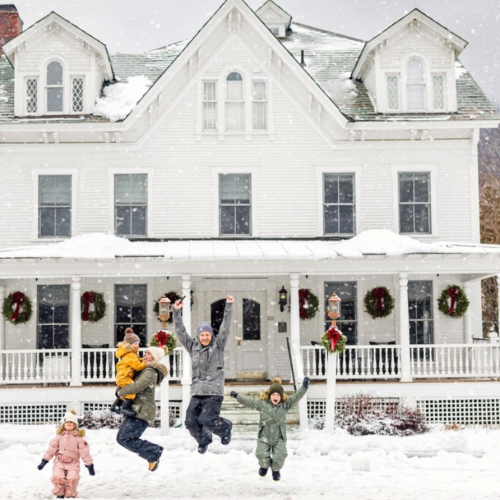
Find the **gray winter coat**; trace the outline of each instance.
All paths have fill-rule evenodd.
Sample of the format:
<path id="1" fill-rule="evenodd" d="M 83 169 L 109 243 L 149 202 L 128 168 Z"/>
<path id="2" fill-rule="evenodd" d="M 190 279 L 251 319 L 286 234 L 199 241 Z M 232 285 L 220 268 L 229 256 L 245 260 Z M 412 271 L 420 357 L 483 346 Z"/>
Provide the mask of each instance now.
<path id="1" fill-rule="evenodd" d="M 168 373 L 167 366 L 156 362 L 147 362 L 145 369 L 136 374 L 134 382 L 125 386 L 118 391 L 118 395 L 121 397 L 131 394 L 137 394 L 133 402 L 132 408 L 136 413 L 136 418 L 142 419 L 148 422 L 149 426 L 153 426 L 156 415 L 155 386 L 161 383 Z"/>
<path id="2" fill-rule="evenodd" d="M 229 337 L 233 311 L 233 303 L 226 303 L 225 307 L 224 316 L 218 335 L 212 337 L 212 341 L 207 347 L 203 347 L 198 338 L 194 339 L 188 334 L 182 320 L 181 310 L 174 309 L 173 317 L 177 336 L 184 347 L 190 354 L 192 363 L 192 383 L 191 396 L 223 396 L 224 392 L 224 350 Z"/>

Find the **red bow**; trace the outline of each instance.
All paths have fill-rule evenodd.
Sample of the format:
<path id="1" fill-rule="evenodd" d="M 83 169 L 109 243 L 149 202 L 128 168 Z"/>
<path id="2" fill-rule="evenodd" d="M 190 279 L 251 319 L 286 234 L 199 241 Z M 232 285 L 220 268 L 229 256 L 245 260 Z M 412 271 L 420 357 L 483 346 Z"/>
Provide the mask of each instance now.
<path id="1" fill-rule="evenodd" d="M 384 312 L 384 306 L 382 301 L 385 297 L 386 293 L 384 288 L 383 287 L 373 288 L 372 293 L 373 296 L 376 300 L 375 313 Z"/>
<path id="2" fill-rule="evenodd" d="M 337 344 L 339 340 L 340 340 L 342 336 L 339 330 L 334 326 L 331 326 L 327 333 L 328 335 L 328 339 L 332 340 L 331 341 L 331 348 L 332 352 L 334 352 Z"/>
<path id="3" fill-rule="evenodd" d="M 82 314 L 82 320 L 84 321 L 88 321 L 89 317 L 89 310 L 90 304 L 94 303 L 95 299 L 95 296 L 93 292 L 85 292 L 82 297 L 84 304 L 84 310 Z"/>
<path id="4" fill-rule="evenodd" d="M 305 303 L 309 296 L 309 290 L 305 289 L 300 289 L 299 291 L 300 311 L 300 315 L 301 319 L 306 319 L 307 317 L 307 312 L 305 307 Z"/>
<path id="5" fill-rule="evenodd" d="M 156 339 L 158 343 L 158 347 L 162 347 L 167 344 L 169 337 L 169 336 L 165 331 L 161 330 L 155 335 L 155 339 Z"/>
<path id="6" fill-rule="evenodd" d="M 25 295 L 21 292 L 14 292 L 12 296 L 12 300 L 16 307 L 12 316 L 11 319 L 14 323 L 18 318 L 19 312 L 20 312 L 20 308 L 25 299 Z"/>
<path id="7" fill-rule="evenodd" d="M 451 299 L 451 305 L 449 310 L 449 314 L 453 314 L 455 312 L 456 300 L 459 294 L 459 291 L 457 287 L 452 287 L 448 292 L 448 294 Z"/>

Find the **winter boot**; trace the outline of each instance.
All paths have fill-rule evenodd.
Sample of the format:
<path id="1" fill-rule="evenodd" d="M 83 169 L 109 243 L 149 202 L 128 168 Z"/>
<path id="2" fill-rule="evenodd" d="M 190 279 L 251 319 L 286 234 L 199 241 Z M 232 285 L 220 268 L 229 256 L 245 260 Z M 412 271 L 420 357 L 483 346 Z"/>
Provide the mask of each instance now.
<path id="1" fill-rule="evenodd" d="M 198 447 L 198 451 L 200 454 L 204 454 L 207 451 L 209 444 L 204 444 L 206 445 L 199 445 Z"/>
<path id="2" fill-rule="evenodd" d="M 61 496 L 57 496 L 56 498 L 64 498 L 64 495 L 59 495 Z"/>
<path id="3" fill-rule="evenodd" d="M 158 467 L 160 462 L 160 458 L 156 459 L 156 461 L 150 462 L 149 463 L 149 470 L 153 472 L 154 471 L 156 471 Z"/>
<path id="4" fill-rule="evenodd" d="M 134 417 L 136 416 L 136 412 L 132 409 L 132 406 L 133 400 L 127 399 L 126 398 L 123 402 L 120 412 L 120 414 L 125 416 L 128 417 Z"/>
<path id="5" fill-rule="evenodd" d="M 261 467 L 259 469 L 259 476 L 264 477 L 267 475 L 268 469 L 269 468 L 265 468 Z"/>
<path id="6" fill-rule="evenodd" d="M 278 471 L 272 471 L 272 477 L 274 481 L 279 481 L 281 476 L 280 477 L 280 472 Z"/>
<path id="7" fill-rule="evenodd" d="M 117 398 L 112 404 L 110 408 L 110 411 L 114 413 L 120 413 L 120 411 L 123 401 L 122 402 L 121 398 Z M 64 498 L 64 497 L 65 496 L 61 497 Z"/>
<path id="8" fill-rule="evenodd" d="M 223 437 L 221 437 L 221 441 L 222 445 L 227 445 L 229 444 L 231 440 L 232 422 L 230 421 L 228 421 L 228 429 Z"/>

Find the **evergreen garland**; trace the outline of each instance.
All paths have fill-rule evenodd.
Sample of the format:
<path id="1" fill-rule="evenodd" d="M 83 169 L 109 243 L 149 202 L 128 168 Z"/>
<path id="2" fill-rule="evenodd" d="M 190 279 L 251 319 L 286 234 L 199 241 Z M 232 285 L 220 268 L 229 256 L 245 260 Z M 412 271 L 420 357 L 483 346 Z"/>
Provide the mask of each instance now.
<path id="1" fill-rule="evenodd" d="M 15 325 L 26 323 L 30 320 L 32 313 L 32 306 L 30 298 L 21 292 L 17 291 L 18 292 L 11 293 L 4 299 L 2 307 L 2 312 L 6 320 Z M 15 315 L 15 310 L 17 302 L 14 302 L 14 300 L 18 301 L 21 300 L 21 305 L 16 319 L 13 319 Z"/>
<path id="2" fill-rule="evenodd" d="M 456 285 L 450 285 L 444 289 L 438 299 L 438 307 L 441 312 L 446 315 L 453 318 L 461 318 L 467 310 L 470 303 L 463 289 Z"/>
<path id="3" fill-rule="evenodd" d="M 382 286 L 374 288 L 366 293 L 364 300 L 365 310 L 373 319 L 386 317 L 386 316 L 390 315 L 394 308 L 394 300 L 390 292 L 387 287 Z"/>
<path id="4" fill-rule="evenodd" d="M 83 321 L 87 321 L 91 323 L 95 323 L 101 320 L 105 315 L 107 309 L 107 305 L 104 298 L 104 294 L 99 292 L 90 291 L 82 294 L 81 301 L 81 312 Z M 89 295 L 94 299 L 88 302 L 93 305 L 93 311 L 87 310 L 88 319 L 84 319 L 84 316 L 86 301 L 84 297 L 88 300 Z"/>

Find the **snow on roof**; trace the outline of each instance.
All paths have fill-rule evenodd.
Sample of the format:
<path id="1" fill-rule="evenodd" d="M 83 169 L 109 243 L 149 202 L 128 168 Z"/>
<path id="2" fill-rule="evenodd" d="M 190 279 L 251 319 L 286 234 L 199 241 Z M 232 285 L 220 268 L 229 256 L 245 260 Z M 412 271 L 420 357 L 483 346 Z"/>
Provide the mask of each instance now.
<path id="1" fill-rule="evenodd" d="M 190 240 L 159 242 L 134 242 L 111 235 L 93 233 L 74 237 L 63 242 L 13 249 L 0 250 L 0 259 L 25 258 L 109 259 L 120 257 L 156 257 L 174 260 L 199 260 L 216 259 L 239 260 L 311 260 L 334 259 L 338 257 L 351 258 L 361 258 L 367 255 L 379 255 L 396 256 L 414 254 L 467 254 L 474 253 L 487 254 L 491 253 L 500 254 L 500 246 L 471 244 L 459 244 L 440 242 L 424 243 L 410 237 L 397 234 L 387 230 L 369 230 L 361 233 L 352 239 L 337 241 L 313 240 Z"/>

